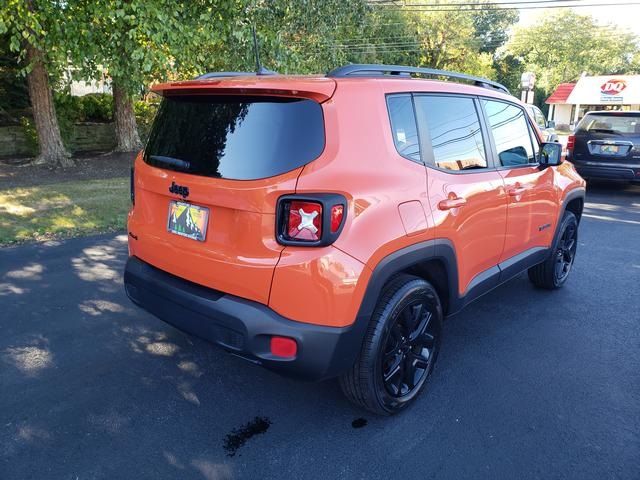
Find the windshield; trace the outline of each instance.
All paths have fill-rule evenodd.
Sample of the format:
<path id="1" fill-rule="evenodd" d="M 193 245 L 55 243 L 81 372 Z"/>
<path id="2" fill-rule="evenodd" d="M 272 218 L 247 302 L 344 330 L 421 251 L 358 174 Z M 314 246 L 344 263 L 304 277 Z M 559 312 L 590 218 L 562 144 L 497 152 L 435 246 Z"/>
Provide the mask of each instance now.
<path id="1" fill-rule="evenodd" d="M 583 132 L 593 132 L 606 133 L 630 136 L 635 136 L 640 135 L 640 114 L 630 115 L 621 114 L 613 115 L 588 113 L 579 124 L 576 130 Z"/>
<path id="2" fill-rule="evenodd" d="M 304 165 L 318 157 L 324 149 L 325 137 L 323 116 L 321 106 L 313 100 L 293 98 L 199 95 L 183 95 L 164 98 L 154 122 L 144 153 L 145 162 L 156 167 L 209 177 L 242 180 L 262 179 L 284 173 Z"/>

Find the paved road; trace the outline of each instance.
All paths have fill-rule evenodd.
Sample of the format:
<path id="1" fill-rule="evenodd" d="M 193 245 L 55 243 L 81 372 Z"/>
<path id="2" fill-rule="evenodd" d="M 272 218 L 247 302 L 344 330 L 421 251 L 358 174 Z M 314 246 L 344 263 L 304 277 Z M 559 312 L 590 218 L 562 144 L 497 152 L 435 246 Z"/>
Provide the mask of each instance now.
<path id="1" fill-rule="evenodd" d="M 178 478 L 183 479 L 262 478 L 340 478 L 639 479 L 640 471 L 640 189 L 604 185 L 589 191 L 576 267 L 565 289 L 552 293 L 534 290 L 524 275 L 483 298 L 446 323 L 446 338 L 430 392 L 408 411 L 392 419 L 375 418 L 352 407 L 342 397 L 335 382 L 307 384 L 286 380 L 188 337 L 133 307 L 124 296 L 120 277 L 126 255 L 125 236 L 94 237 L 45 246 L 28 246 L 0 251 L 0 479 Z M 225 437 L 256 417 L 265 417 L 266 432 L 249 439 L 232 458 L 224 448 Z"/>

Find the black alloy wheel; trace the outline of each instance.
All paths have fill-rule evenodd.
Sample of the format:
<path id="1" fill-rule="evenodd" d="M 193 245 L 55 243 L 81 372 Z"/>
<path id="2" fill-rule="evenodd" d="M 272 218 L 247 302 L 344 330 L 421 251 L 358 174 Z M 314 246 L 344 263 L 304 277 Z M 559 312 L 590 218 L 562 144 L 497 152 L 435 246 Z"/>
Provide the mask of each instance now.
<path id="1" fill-rule="evenodd" d="M 532 283 L 538 287 L 548 289 L 557 289 L 563 286 L 568 278 L 574 264 L 578 242 L 578 222 L 577 218 L 573 212 L 565 211 L 557 231 L 557 236 L 547 258 L 539 264 L 532 267 L 528 270 L 528 276 Z"/>
<path id="2" fill-rule="evenodd" d="M 406 306 L 397 316 L 387 336 L 384 353 L 381 359 L 383 380 L 385 387 L 390 395 L 397 398 L 411 394 L 415 389 L 419 389 L 428 374 L 432 369 L 435 358 L 435 352 L 436 340 L 439 336 L 438 322 L 433 321 L 434 315 L 425 302 L 418 300 Z"/>
<path id="3" fill-rule="evenodd" d="M 574 223 L 569 223 L 563 232 L 556 250 L 555 257 L 555 269 L 554 271 L 557 283 L 563 283 L 569 274 L 574 260 L 577 247 L 577 225 Z"/>
<path id="4" fill-rule="evenodd" d="M 384 415 L 395 414 L 411 404 L 429 382 L 439 352 L 442 334 L 443 310 L 437 291 L 428 281 L 412 275 L 400 274 L 388 282 L 379 298 L 357 359 L 353 366 L 340 377 L 340 384 L 344 393 L 353 403 L 377 414 Z"/>

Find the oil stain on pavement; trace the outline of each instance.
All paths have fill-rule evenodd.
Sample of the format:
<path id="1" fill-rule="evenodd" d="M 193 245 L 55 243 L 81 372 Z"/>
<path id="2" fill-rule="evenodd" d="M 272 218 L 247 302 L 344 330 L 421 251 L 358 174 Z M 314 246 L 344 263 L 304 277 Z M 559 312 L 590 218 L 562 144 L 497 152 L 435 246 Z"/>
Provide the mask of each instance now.
<path id="1" fill-rule="evenodd" d="M 353 419 L 352 426 L 355 430 L 356 429 L 362 428 L 366 426 L 368 422 L 365 418 L 358 418 L 354 420 Z"/>
<path id="2" fill-rule="evenodd" d="M 225 437 L 224 448 L 227 453 L 227 456 L 232 457 L 236 454 L 239 448 L 241 447 L 253 436 L 265 433 L 271 425 L 271 421 L 266 417 L 255 417 L 255 418 L 238 429 L 234 429 Z"/>

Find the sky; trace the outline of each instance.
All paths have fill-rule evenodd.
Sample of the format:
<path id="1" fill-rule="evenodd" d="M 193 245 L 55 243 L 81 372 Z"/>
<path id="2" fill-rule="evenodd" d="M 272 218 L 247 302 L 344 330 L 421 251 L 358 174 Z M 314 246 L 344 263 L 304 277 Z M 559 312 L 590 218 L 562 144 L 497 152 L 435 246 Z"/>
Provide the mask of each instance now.
<path id="1" fill-rule="evenodd" d="M 622 28 L 635 34 L 640 35 L 640 2 L 633 0 L 581 0 L 571 3 L 580 4 L 578 3 L 590 4 L 636 3 L 632 5 L 619 6 L 611 5 L 592 7 L 575 7 L 571 8 L 578 13 L 591 15 L 601 23 L 610 23 L 618 25 Z M 527 26 L 535 22 L 546 15 L 558 10 L 557 9 L 540 9 L 520 10 L 520 25 Z"/>

